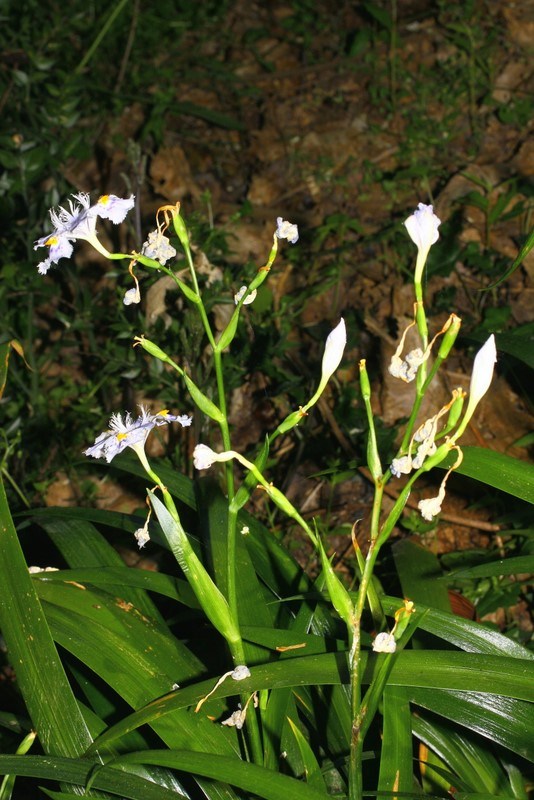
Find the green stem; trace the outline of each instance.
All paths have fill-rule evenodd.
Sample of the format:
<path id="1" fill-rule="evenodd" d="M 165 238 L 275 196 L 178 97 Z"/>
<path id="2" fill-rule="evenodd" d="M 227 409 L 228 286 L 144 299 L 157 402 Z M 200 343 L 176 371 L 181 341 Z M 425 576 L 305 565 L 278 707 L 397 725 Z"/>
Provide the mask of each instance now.
<path id="1" fill-rule="evenodd" d="M 424 394 L 428 386 L 427 377 L 427 365 L 425 360 L 420 366 L 417 373 L 416 384 L 416 394 L 414 403 L 401 445 L 399 449 L 399 453 L 406 452 L 412 437 L 413 431 L 420 409 Z M 428 345 L 428 329 L 422 296 L 422 288 L 421 283 L 415 282 L 416 306 L 416 320 L 422 344 L 421 346 L 424 353 Z"/>
<path id="2" fill-rule="evenodd" d="M 188 264 L 195 293 L 198 298 L 197 306 L 213 355 L 218 397 L 218 406 L 223 417 L 219 424 L 225 450 L 231 450 L 231 439 L 227 416 L 226 394 L 221 352 L 217 346 L 201 296 L 188 242 L 183 235 L 181 239 Z M 226 465 L 226 479 L 228 502 L 226 581 L 226 593 L 230 612 L 236 628 L 239 632 L 239 611 L 237 597 L 236 576 L 237 512 L 232 509 L 231 504 L 235 494 L 233 464 L 229 461 Z M 247 735 L 253 762 L 259 764 L 263 763 L 263 752 L 257 716 L 253 713 L 247 717 Z M 240 635 L 238 640 L 228 643 L 232 659 L 235 666 L 246 664 L 245 649 Z M 243 709 L 249 698 L 243 695 L 240 698 Z"/>
<path id="3" fill-rule="evenodd" d="M 125 6 L 127 6 L 128 0 L 119 0 L 106 21 L 102 26 L 87 52 L 75 70 L 75 74 L 80 74 L 91 59 L 110 29 L 114 22 Z"/>
<path id="4" fill-rule="evenodd" d="M 374 566 L 380 549 L 380 544 L 375 536 L 371 541 L 359 587 L 352 626 L 349 636 L 352 640 L 350 651 L 349 663 L 351 674 L 351 716 L 352 720 L 349 763 L 349 800 L 361 800 L 363 794 L 362 761 L 363 744 L 361 692 L 362 675 L 361 662 L 361 621 L 370 582 L 372 578 Z"/>

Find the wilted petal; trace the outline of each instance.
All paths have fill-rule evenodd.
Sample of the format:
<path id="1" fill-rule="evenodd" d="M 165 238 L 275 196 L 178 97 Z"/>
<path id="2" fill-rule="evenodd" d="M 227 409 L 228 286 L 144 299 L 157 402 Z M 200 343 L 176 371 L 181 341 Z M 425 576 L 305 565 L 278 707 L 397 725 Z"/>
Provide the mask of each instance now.
<path id="1" fill-rule="evenodd" d="M 372 645 L 373 652 L 388 653 L 394 653 L 396 649 L 396 641 L 392 633 L 380 632 L 375 638 Z"/>
<path id="2" fill-rule="evenodd" d="M 247 291 L 248 286 L 242 286 L 239 290 L 234 296 L 234 303 L 237 305 L 243 297 Z M 243 305 L 247 305 L 252 303 L 255 299 L 257 295 L 257 291 L 255 288 L 246 298 L 243 302 Z"/>
<path id="3" fill-rule="evenodd" d="M 443 481 L 441 485 L 437 496 L 419 501 L 418 506 L 422 516 L 425 520 L 430 521 L 441 512 L 442 503 L 445 497 L 445 481 Z"/>
<path id="4" fill-rule="evenodd" d="M 408 474 L 412 469 L 412 461 L 411 456 L 407 455 L 400 458 L 395 458 L 392 462 L 390 468 L 392 475 L 398 478 L 403 474 Z"/>
<path id="5" fill-rule="evenodd" d="M 277 217 L 277 228 L 275 235 L 280 239 L 287 239 L 291 244 L 295 244 L 298 240 L 299 236 L 297 225 L 291 223 L 285 220 L 281 217 Z"/>
<path id="6" fill-rule="evenodd" d="M 125 305 L 136 304 L 140 303 L 141 299 L 139 288 L 136 286 L 126 291 L 126 292 L 123 298 L 123 304 Z"/>

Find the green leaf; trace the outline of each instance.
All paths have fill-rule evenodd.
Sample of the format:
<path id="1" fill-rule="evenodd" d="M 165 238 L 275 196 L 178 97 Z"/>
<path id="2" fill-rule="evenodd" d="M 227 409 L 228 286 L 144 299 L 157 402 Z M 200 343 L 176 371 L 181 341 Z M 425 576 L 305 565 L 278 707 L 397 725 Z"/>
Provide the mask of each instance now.
<path id="1" fill-rule="evenodd" d="M 308 785 L 315 788 L 323 794 L 326 790 L 319 764 L 309 743 L 293 719 L 289 718 L 288 721 L 290 730 L 298 749 L 303 766 L 304 774 L 306 781 Z"/>
<path id="2" fill-rule="evenodd" d="M 239 638 L 239 633 L 229 608 L 228 603 L 193 550 L 189 541 L 181 525 L 176 522 L 154 492 L 149 491 L 150 500 L 169 545 L 190 584 L 193 591 L 206 615 L 220 634 L 229 642 L 236 642 Z"/>
<path id="3" fill-rule="evenodd" d="M 534 661 L 484 654 L 444 651 L 405 651 L 397 653 L 387 684 L 393 686 L 437 689 L 477 691 L 530 701 L 534 701 Z M 240 691 L 246 694 L 265 689 L 306 686 L 349 684 L 347 653 L 328 653 L 323 655 L 283 659 L 278 662 L 251 667 L 251 677 L 240 682 Z M 160 699 L 156 706 L 145 707 L 111 728 L 98 739 L 94 746 L 100 748 L 145 723 L 150 723 L 178 709 L 192 707 L 213 688 L 213 681 L 209 680 L 185 687 L 179 691 Z M 363 652 L 361 657 L 364 670 L 364 683 L 369 684 L 375 675 L 377 660 L 375 654 Z M 235 687 L 225 682 L 213 694 L 212 699 L 230 696 L 235 693 Z"/>
<path id="4" fill-rule="evenodd" d="M 73 694 L 57 652 L 47 621 L 26 564 L 11 517 L 2 481 L 0 476 L 0 612 L 0 625 L 12 663 L 16 670 L 18 683 L 34 727 L 38 732 L 41 745 L 47 754 L 80 755 L 92 742 L 91 735 Z"/>
<path id="5" fill-rule="evenodd" d="M 432 750 L 453 773 L 449 778 L 449 785 L 467 791 L 478 792 L 482 791 L 491 797 L 502 796 L 514 796 L 505 773 L 500 763 L 483 741 L 471 733 L 467 733 L 455 724 L 443 719 L 438 719 L 418 710 L 413 716 L 413 733 Z"/>
<path id="6" fill-rule="evenodd" d="M 457 472 L 466 475 L 526 501 L 534 504 L 534 465 L 495 451 L 466 445 L 462 450 L 464 458 Z M 451 467 L 456 459 L 456 453 L 451 453 L 439 466 L 439 468 L 447 469 Z"/>
<path id="7" fill-rule="evenodd" d="M 52 757 L 0 755 L 0 774 L 11 773 L 17 775 L 76 785 L 83 789 L 96 763 L 85 758 L 75 759 Z M 177 792 L 130 773 L 104 767 L 96 775 L 93 782 L 93 788 L 134 800 L 176 800 Z M 57 793 L 62 799 L 65 795 Z"/>
<path id="8" fill-rule="evenodd" d="M 320 791 L 298 780 L 254 764 L 244 762 L 239 759 L 203 753 L 197 753 L 184 750 L 180 751 L 150 751 L 128 754 L 115 759 L 111 764 L 120 767 L 131 764 L 151 764 L 168 767 L 226 782 L 237 787 L 267 800 L 325 800 L 328 796 L 326 790 Z"/>
<path id="9" fill-rule="evenodd" d="M 80 519 L 52 519 L 40 516 L 35 519 L 44 528 L 55 545 L 71 567 L 96 568 L 114 567 L 120 569 L 124 563 L 117 551 L 106 541 L 104 537 L 88 520 Z M 134 603 L 139 610 L 148 615 L 159 618 L 159 612 L 154 604 L 143 591 L 131 589 L 128 594 L 128 601 Z M 124 584 L 120 582 L 114 586 L 108 585 L 109 591 L 113 591 L 119 596 L 124 596 Z M 41 573 L 41 575 L 50 575 L 50 573 Z"/>
<path id="10" fill-rule="evenodd" d="M 187 374 L 184 373 L 183 377 L 190 395 L 197 406 L 202 412 L 215 421 L 220 423 L 225 421 L 225 416 L 221 411 L 196 385 Z"/>
<path id="11" fill-rule="evenodd" d="M 412 746 L 411 714 L 408 696 L 405 689 L 399 687 L 387 686 L 383 695 L 383 726 L 378 789 L 389 797 L 400 792 L 410 792 L 413 787 Z"/>
<path id="12" fill-rule="evenodd" d="M 392 548 L 404 596 L 416 602 L 420 601 L 431 607 L 450 612 L 450 604 L 446 586 L 438 580 L 442 575 L 440 563 L 434 554 L 414 541 L 407 539 L 396 541 Z"/>
<path id="13" fill-rule="evenodd" d="M 523 646 L 509 638 L 481 624 L 457 616 L 449 612 L 445 612 L 429 608 L 418 601 L 414 617 L 418 627 L 435 635 L 455 646 L 468 652 L 492 655 L 501 655 L 534 661 L 534 654 Z M 400 602 L 398 598 L 382 597 L 382 601 L 384 608 L 388 614 L 393 614 Z"/>
<path id="14" fill-rule="evenodd" d="M 236 332 L 239 319 L 240 308 L 236 307 L 225 329 L 223 330 L 217 343 L 217 350 L 220 352 L 224 351 L 231 343 L 235 337 Z"/>
<path id="15" fill-rule="evenodd" d="M 517 256 L 511 265 L 500 278 L 485 289 L 484 291 L 488 291 L 498 286 L 510 277 L 521 264 L 530 251 L 534 246 L 534 229 L 527 238 L 524 244 L 521 248 Z"/>
<path id="16" fill-rule="evenodd" d="M 210 555 L 215 582 L 224 595 L 227 596 L 228 558 L 228 503 L 217 484 L 209 478 L 201 478 L 197 484 L 202 527 L 204 534 L 202 538 Z M 272 629 L 274 624 L 274 614 L 267 602 L 271 598 L 260 582 L 252 564 L 245 541 L 249 534 L 241 534 L 242 528 L 237 520 L 237 533 L 233 563 L 232 567 L 236 574 L 236 599 L 240 626 L 248 623 Z M 263 660 L 265 651 L 250 644 L 246 649 L 246 664 L 252 664 Z"/>
<path id="17" fill-rule="evenodd" d="M 90 584 L 92 586 L 104 588 L 109 592 L 113 592 L 113 587 L 120 586 L 122 590 L 120 594 L 126 594 L 130 601 L 133 595 L 128 591 L 131 587 L 150 591 L 165 596 L 193 609 L 200 609 L 200 605 L 189 584 L 185 581 L 163 573 L 122 566 L 118 567 L 83 568 L 59 570 L 55 572 L 42 572 L 33 576 L 34 581 L 66 582 L 71 581 Z"/>
<path id="18" fill-rule="evenodd" d="M 409 692 L 411 701 L 460 725 L 483 736 L 495 743 L 505 747 L 534 763 L 534 707 L 532 703 L 494 694 L 473 691 L 433 690 L 418 688 Z M 501 683 L 507 677 L 502 675 Z"/>
<path id="19" fill-rule="evenodd" d="M 507 334 L 500 333 L 495 335 L 497 349 L 513 356 L 534 369 L 534 343 L 532 335 L 520 335 L 519 333 Z"/>
<path id="20" fill-rule="evenodd" d="M 520 556 L 488 562 L 468 568 L 455 569 L 448 573 L 448 579 L 474 578 L 500 576 L 517 575 L 523 573 L 534 573 L 534 556 Z"/>
<path id="21" fill-rule="evenodd" d="M 320 536 L 317 540 L 326 587 L 331 601 L 335 609 L 348 628 L 353 624 L 354 611 L 354 607 L 349 593 L 335 573 L 331 563 L 326 554 Z"/>

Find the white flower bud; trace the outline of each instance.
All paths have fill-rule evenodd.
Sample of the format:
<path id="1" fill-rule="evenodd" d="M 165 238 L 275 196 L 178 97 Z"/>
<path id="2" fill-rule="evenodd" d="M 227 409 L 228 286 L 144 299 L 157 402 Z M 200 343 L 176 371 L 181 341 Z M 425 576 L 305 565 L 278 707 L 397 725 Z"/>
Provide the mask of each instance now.
<path id="1" fill-rule="evenodd" d="M 199 470 L 208 469 L 216 462 L 222 462 L 229 461 L 237 455 L 232 451 L 228 451 L 218 454 L 205 444 L 199 444 L 194 448 L 193 455 L 193 460 L 195 468 Z"/>
<path id="2" fill-rule="evenodd" d="M 479 402 L 487 392 L 493 376 L 494 366 L 497 359 L 495 340 L 493 333 L 475 356 L 472 373 L 467 407 L 463 418 L 455 434 L 451 441 L 457 440 L 464 432 Z"/>
<path id="3" fill-rule="evenodd" d="M 490 385 L 493 376 L 494 366 L 497 360 L 496 348 L 494 335 L 492 334 L 477 354 L 474 361 L 469 393 L 469 405 L 476 405 L 486 393 Z"/>
<path id="4" fill-rule="evenodd" d="M 340 321 L 328 336 L 325 345 L 325 349 L 322 361 L 322 369 L 321 384 L 323 387 L 336 370 L 341 362 L 346 344 L 346 326 L 342 317 Z"/>
<path id="5" fill-rule="evenodd" d="M 217 459 L 216 454 L 211 448 L 203 444 L 199 444 L 194 448 L 193 457 L 194 467 L 198 470 L 209 469 Z"/>
<path id="6" fill-rule="evenodd" d="M 419 203 L 418 208 L 410 217 L 405 220 L 405 226 L 412 240 L 416 245 L 419 251 L 427 255 L 430 248 L 439 238 L 438 228 L 442 221 L 433 213 L 433 206 Z"/>

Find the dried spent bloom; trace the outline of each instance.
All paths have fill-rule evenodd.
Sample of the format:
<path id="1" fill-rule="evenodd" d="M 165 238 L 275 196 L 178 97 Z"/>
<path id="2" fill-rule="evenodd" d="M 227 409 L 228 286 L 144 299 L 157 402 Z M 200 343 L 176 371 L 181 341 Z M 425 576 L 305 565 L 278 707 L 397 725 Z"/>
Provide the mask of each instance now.
<path id="1" fill-rule="evenodd" d="M 291 244 L 295 244 L 298 240 L 299 236 L 297 225 L 291 223 L 285 220 L 281 217 L 277 217 L 277 229 L 275 233 L 276 237 L 280 239 L 287 239 Z"/>
<path id="2" fill-rule="evenodd" d="M 412 466 L 415 471 L 421 468 L 426 458 L 433 455 L 436 451 L 437 447 L 434 441 L 430 437 L 422 443 L 418 449 L 416 455 L 412 461 Z"/>
<path id="3" fill-rule="evenodd" d="M 36 566 L 29 566 L 28 569 L 29 574 L 36 574 L 44 572 L 50 572 L 59 571 L 59 568 L 53 567 L 44 567 L 44 568 Z"/>
<path id="4" fill-rule="evenodd" d="M 195 709 L 195 713 L 197 713 L 205 702 L 228 677 L 231 677 L 237 681 L 243 680 L 250 677 L 250 671 L 246 665 L 237 665 L 234 669 L 223 674 L 218 680 L 214 687 L 209 693 L 199 700 Z M 242 720 L 245 721 L 246 711 L 250 697 L 242 713 Z M 225 724 L 232 725 L 236 725 L 236 722 L 227 721 Z"/>
<path id="5" fill-rule="evenodd" d="M 419 509 L 423 518 L 428 521 L 432 521 L 434 517 L 440 513 L 442 504 L 445 497 L 445 481 L 443 481 L 441 485 L 437 496 L 419 501 L 418 506 Z"/>
<path id="6" fill-rule="evenodd" d="M 145 407 L 140 406 L 141 414 L 135 421 L 128 411 L 123 421 L 121 413 L 112 415 L 109 424 L 109 430 L 102 433 L 97 437 L 93 445 L 84 451 L 85 455 L 97 458 L 104 457 L 108 463 L 117 455 L 129 447 L 139 450 L 144 450 L 144 445 L 149 433 L 153 428 L 172 422 L 178 422 L 184 427 L 189 426 L 193 419 L 185 415 L 175 416 L 164 410 L 152 415 Z"/>
<path id="7" fill-rule="evenodd" d="M 411 456 L 407 455 L 400 458 L 394 458 L 390 466 L 390 471 L 394 477 L 400 478 L 401 474 L 409 474 L 412 469 L 412 461 Z"/>
<path id="8" fill-rule="evenodd" d="M 380 632 L 375 638 L 372 645 L 373 652 L 386 653 L 394 653 L 396 650 L 396 642 L 392 633 Z"/>
<path id="9" fill-rule="evenodd" d="M 145 523 L 145 526 L 136 530 L 134 533 L 135 538 L 137 542 L 139 549 L 142 549 L 150 540 L 150 536 L 148 531 L 148 527 Z"/>
<path id="10" fill-rule="evenodd" d="M 435 428 L 434 417 L 427 420 L 423 424 L 419 426 L 413 437 L 414 441 L 418 442 L 422 442 L 429 438 L 430 436 L 435 435 Z"/>
<path id="11" fill-rule="evenodd" d="M 425 259 L 432 245 L 438 240 L 439 236 L 438 228 L 442 221 L 434 214 L 432 205 L 426 205 L 420 202 L 415 212 L 405 220 L 405 226 L 412 240 Z"/>
<path id="12" fill-rule="evenodd" d="M 231 674 L 232 679 L 238 681 L 243 680 L 250 677 L 251 675 L 249 668 L 245 665 L 239 665 L 234 668 Z"/>
<path id="13" fill-rule="evenodd" d="M 425 355 L 421 351 L 419 347 L 409 353 L 404 361 L 401 356 L 409 330 L 414 327 L 416 323 L 414 318 L 407 326 L 403 332 L 396 350 L 392 357 L 388 370 L 393 377 L 398 378 L 407 383 L 415 379 L 419 365 L 425 359 Z"/>
<path id="14" fill-rule="evenodd" d="M 239 705 L 238 709 L 232 713 L 229 717 L 221 722 L 222 725 L 231 727 L 235 727 L 239 730 L 242 729 L 246 719 L 246 709 L 244 712 Z"/>
<path id="15" fill-rule="evenodd" d="M 133 195 L 128 199 L 123 200 L 113 195 L 104 195 L 94 206 L 90 205 L 89 195 L 85 193 L 79 193 L 73 196 L 76 203 L 69 199 L 69 209 L 60 206 L 57 211 L 52 208 L 49 212 L 54 229 L 51 233 L 35 241 L 34 249 L 46 246 L 49 250 L 49 256 L 37 266 L 40 274 L 45 275 L 53 263 L 57 264 L 61 258 L 70 258 L 73 251 L 72 242 L 78 240 L 88 241 L 98 252 L 109 258 L 109 253 L 99 241 L 96 232 L 96 222 L 98 217 L 106 218 L 117 224 L 123 221 L 129 210 L 134 206 L 135 200 Z"/>
<path id="16" fill-rule="evenodd" d="M 176 249 L 170 244 L 170 240 L 158 229 L 149 233 L 147 239 L 143 244 L 140 254 L 157 261 L 163 266 L 171 258 L 176 257 Z"/>
<path id="17" fill-rule="evenodd" d="M 242 286 L 234 296 L 234 302 L 236 306 L 246 293 L 248 286 Z M 257 295 L 257 291 L 255 288 L 246 298 L 243 302 L 243 305 L 247 305 L 252 303 L 255 299 Z"/>
<path id="18" fill-rule="evenodd" d="M 123 304 L 126 305 L 136 304 L 140 303 L 141 299 L 141 295 L 138 286 L 134 286 L 125 292 L 123 299 Z"/>

